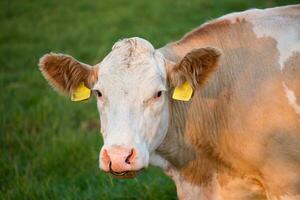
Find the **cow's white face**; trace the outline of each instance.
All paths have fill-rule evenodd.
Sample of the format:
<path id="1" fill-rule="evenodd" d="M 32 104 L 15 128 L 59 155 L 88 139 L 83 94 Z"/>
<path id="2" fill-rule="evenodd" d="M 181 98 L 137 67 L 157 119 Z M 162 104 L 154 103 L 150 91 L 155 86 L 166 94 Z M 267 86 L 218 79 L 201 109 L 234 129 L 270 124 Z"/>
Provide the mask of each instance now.
<path id="1" fill-rule="evenodd" d="M 168 113 L 167 79 L 164 59 L 160 53 L 156 51 L 150 43 L 145 40 L 136 38 L 121 40 L 114 45 L 112 50 L 99 65 L 99 69 L 98 80 L 93 87 L 93 90 L 97 96 L 97 104 L 101 120 L 101 132 L 103 136 L 104 144 L 101 150 L 99 158 L 100 168 L 105 171 L 110 171 L 116 174 L 126 171 L 137 171 L 149 165 L 149 157 L 162 141 L 165 136 L 168 125 Z"/>
<path id="2" fill-rule="evenodd" d="M 67 55 L 50 53 L 42 57 L 39 64 L 41 71 L 44 76 L 55 89 L 70 96 L 82 82 L 96 94 L 98 108 L 101 120 L 101 131 L 103 135 L 104 145 L 101 150 L 99 158 L 100 168 L 119 177 L 133 177 L 137 171 L 148 166 L 150 156 L 155 157 L 154 151 L 162 142 L 165 137 L 168 128 L 169 116 L 169 111 L 168 102 L 170 101 L 168 93 L 168 89 L 179 85 L 186 81 L 195 89 L 204 83 L 208 76 L 213 72 L 217 65 L 220 54 L 219 50 L 209 47 L 196 49 L 186 54 L 179 63 L 173 63 L 165 59 L 159 51 L 155 50 L 151 44 L 145 40 L 140 38 L 129 38 L 116 43 L 113 47 L 111 52 L 106 56 L 102 62 L 93 67 L 82 63 Z"/>

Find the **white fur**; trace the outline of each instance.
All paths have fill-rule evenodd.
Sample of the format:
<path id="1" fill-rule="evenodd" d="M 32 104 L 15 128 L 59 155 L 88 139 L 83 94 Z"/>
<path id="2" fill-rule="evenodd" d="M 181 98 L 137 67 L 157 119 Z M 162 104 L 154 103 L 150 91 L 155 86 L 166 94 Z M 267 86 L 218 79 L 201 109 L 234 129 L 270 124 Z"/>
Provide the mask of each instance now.
<path id="1" fill-rule="evenodd" d="M 216 176 L 213 177 L 213 179 L 209 185 L 204 186 L 200 186 L 194 185 L 182 177 L 179 172 L 174 169 L 170 168 L 170 169 L 165 171 L 167 175 L 171 177 L 175 183 L 177 191 L 178 198 L 181 200 L 223 200 L 223 199 L 220 195 L 220 186 L 219 184 Z"/>
<path id="2" fill-rule="evenodd" d="M 203 200 L 203 198 L 200 198 L 202 193 L 201 188 L 202 187 L 192 185 L 191 183 L 183 179 L 183 178 L 176 170 L 170 169 L 172 170 L 166 171 L 167 175 L 171 177 L 175 183 L 177 191 L 177 195 L 180 200 L 199 200 L 197 199 Z"/>
<path id="3" fill-rule="evenodd" d="M 254 27 L 254 31 L 258 37 L 271 37 L 275 39 L 277 43 L 277 48 L 279 52 L 279 61 L 280 69 L 282 70 L 286 61 L 290 57 L 291 57 L 293 53 L 299 51 L 300 49 L 300 41 L 298 37 L 299 37 L 299 30 L 297 30 L 297 25 L 299 29 L 300 27 L 300 23 L 296 21 L 287 21 L 287 19 L 282 17 L 273 17 L 272 22 L 270 22 L 270 19 L 263 20 L 253 21 Z M 284 26 L 271 26 L 275 24 L 281 24 Z M 276 29 L 274 28 L 277 27 Z"/>
<path id="4" fill-rule="evenodd" d="M 169 166 L 170 165 L 168 161 L 159 155 L 154 152 L 154 154 L 153 152 L 150 156 L 150 161 L 149 161 L 152 166 L 156 166 L 162 168 L 163 170 L 167 170 L 167 169 Z"/>
<path id="5" fill-rule="evenodd" d="M 107 55 L 100 65 L 98 82 L 95 84 L 93 89 L 101 91 L 104 96 L 98 99 L 97 103 L 101 118 L 101 126 L 104 142 L 103 148 L 109 148 L 113 146 L 120 146 L 128 148 L 135 148 L 138 154 L 137 159 L 134 164 L 133 171 L 148 166 L 150 156 L 162 141 L 167 131 L 169 114 L 168 107 L 166 72 L 162 55 L 154 49 L 152 45 L 144 39 L 136 38 L 131 38 L 119 41 L 113 47 L 111 53 Z M 164 91 L 160 98 L 153 98 L 158 91 Z M 100 167 L 102 162 L 100 158 Z"/>
<path id="6" fill-rule="evenodd" d="M 288 88 L 284 82 L 282 83 L 285 90 L 286 96 L 290 105 L 295 111 L 299 116 L 300 114 L 300 106 L 297 102 L 297 101 L 294 91 Z"/>
<path id="7" fill-rule="evenodd" d="M 282 70 L 286 61 L 291 57 L 294 52 L 300 52 L 300 41 L 299 37 L 300 25 L 300 15 L 293 17 L 284 15 L 276 14 L 276 12 L 281 12 L 282 9 L 288 9 L 288 7 L 280 7 L 281 8 L 263 9 L 264 10 L 257 9 L 253 9 L 242 12 L 237 12 L 226 15 L 219 19 L 229 19 L 233 23 L 235 23 L 237 18 L 241 19 L 245 19 L 250 22 L 255 26 L 253 30 L 259 38 L 264 37 L 270 37 L 276 40 L 277 44 L 277 48 L 279 52 L 279 61 L 280 69 Z M 290 7 L 294 6 L 289 6 Z"/>

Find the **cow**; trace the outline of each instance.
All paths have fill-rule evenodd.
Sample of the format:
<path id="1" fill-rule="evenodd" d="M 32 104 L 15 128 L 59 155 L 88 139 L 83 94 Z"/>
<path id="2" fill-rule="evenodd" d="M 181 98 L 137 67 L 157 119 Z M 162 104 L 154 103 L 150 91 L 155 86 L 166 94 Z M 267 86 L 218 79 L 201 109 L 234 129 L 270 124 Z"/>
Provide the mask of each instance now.
<path id="1" fill-rule="evenodd" d="M 56 90 L 64 94 L 71 96 L 82 84 L 94 93 L 97 99 L 97 105 L 101 120 L 101 131 L 104 143 L 99 155 L 100 169 L 118 178 L 132 178 L 150 165 L 160 166 L 176 183 L 178 198 L 183 199 L 269 199 L 273 200 L 300 199 L 300 4 L 266 9 L 252 9 L 241 12 L 229 14 L 208 22 L 186 34 L 179 40 L 156 50 L 148 40 L 136 37 L 120 40 L 113 45 L 112 50 L 101 62 L 93 66 L 82 63 L 68 55 L 52 53 L 46 54 L 40 59 L 39 66 L 43 75 Z"/>

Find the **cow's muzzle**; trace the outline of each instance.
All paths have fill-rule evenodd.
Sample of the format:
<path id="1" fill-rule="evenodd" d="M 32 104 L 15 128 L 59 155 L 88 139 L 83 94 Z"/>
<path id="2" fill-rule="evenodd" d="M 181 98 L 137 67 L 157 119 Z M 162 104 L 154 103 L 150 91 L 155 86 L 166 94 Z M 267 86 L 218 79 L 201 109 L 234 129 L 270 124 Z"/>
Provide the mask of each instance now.
<path id="1" fill-rule="evenodd" d="M 125 178 L 129 179 L 131 178 L 135 178 L 143 169 L 136 171 L 129 171 L 117 172 L 113 171 L 111 166 L 111 162 L 110 161 L 109 168 L 109 172 L 114 178 L 118 178 L 120 179 Z"/>

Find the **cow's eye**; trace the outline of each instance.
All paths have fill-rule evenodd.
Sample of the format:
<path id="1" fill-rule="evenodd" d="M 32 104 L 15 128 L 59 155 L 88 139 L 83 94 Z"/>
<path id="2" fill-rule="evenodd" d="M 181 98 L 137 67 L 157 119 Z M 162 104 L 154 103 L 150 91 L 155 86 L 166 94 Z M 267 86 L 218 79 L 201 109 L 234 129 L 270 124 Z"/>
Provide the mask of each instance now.
<path id="1" fill-rule="evenodd" d="M 97 96 L 98 97 L 102 97 L 102 93 L 98 90 L 94 90 L 94 92 Z"/>
<path id="2" fill-rule="evenodd" d="M 155 98 L 157 98 L 161 97 L 162 93 L 162 91 L 158 91 L 155 96 Z"/>

